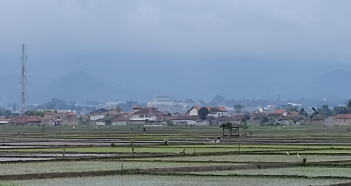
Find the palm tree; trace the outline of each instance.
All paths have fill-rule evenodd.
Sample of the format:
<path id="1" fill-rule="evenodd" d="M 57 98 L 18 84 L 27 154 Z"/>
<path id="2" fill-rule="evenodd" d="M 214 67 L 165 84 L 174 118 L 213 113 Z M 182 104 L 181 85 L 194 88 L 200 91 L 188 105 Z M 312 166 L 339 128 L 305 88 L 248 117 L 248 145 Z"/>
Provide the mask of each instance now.
<path id="1" fill-rule="evenodd" d="M 320 110 L 318 108 L 318 110 L 314 107 L 312 107 L 313 112 L 310 117 L 311 117 L 311 119 L 315 116 L 316 116 L 320 114 Z"/>

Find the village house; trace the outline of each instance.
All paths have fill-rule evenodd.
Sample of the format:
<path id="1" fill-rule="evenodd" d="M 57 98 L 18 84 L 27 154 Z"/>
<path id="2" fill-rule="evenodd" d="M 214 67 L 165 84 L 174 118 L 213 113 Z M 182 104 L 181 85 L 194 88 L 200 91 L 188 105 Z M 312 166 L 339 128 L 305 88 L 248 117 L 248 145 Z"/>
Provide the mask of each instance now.
<path id="1" fill-rule="evenodd" d="M 62 116 L 60 114 L 53 112 L 48 112 L 44 114 L 44 118 L 42 122 L 43 125 L 50 126 L 61 126 L 62 124 Z"/>
<path id="2" fill-rule="evenodd" d="M 130 121 L 134 121 L 135 125 L 136 123 L 140 124 L 143 123 L 148 124 L 159 123 L 159 124 L 166 118 L 166 114 L 154 108 L 150 107 L 146 107 L 136 112 L 132 113 L 132 118 L 131 116 Z"/>
<path id="3" fill-rule="evenodd" d="M 120 113 L 118 117 L 112 120 L 111 126 L 112 125 L 127 125 L 127 121 L 129 121 L 132 116 L 133 112 L 126 112 L 124 113 Z"/>
<path id="4" fill-rule="evenodd" d="M 90 113 L 89 112 L 90 121 L 95 121 L 100 120 L 105 118 L 105 115 L 109 110 L 102 108 L 101 108 L 97 110 Z"/>
<path id="5" fill-rule="evenodd" d="M 351 114 L 340 114 L 336 116 L 335 117 L 335 126 L 351 126 Z"/>
<path id="6" fill-rule="evenodd" d="M 42 123 L 43 118 L 39 116 L 28 116 L 24 115 L 13 119 L 9 122 L 9 124 L 16 125 L 25 125 L 34 126 L 41 125 L 41 121 Z"/>
<path id="7" fill-rule="evenodd" d="M 311 125 L 316 126 L 324 126 L 325 122 L 325 119 L 328 118 L 327 116 L 323 115 L 319 116 L 314 116 L 311 120 Z"/>
<path id="8" fill-rule="evenodd" d="M 208 116 L 218 117 L 227 115 L 227 109 L 225 107 L 221 106 L 208 106 L 204 108 L 207 108 L 209 112 Z M 186 115 L 193 116 L 198 116 L 198 111 L 202 108 L 204 107 L 202 106 L 195 106 L 193 107 L 186 112 Z"/>
<path id="9" fill-rule="evenodd" d="M 282 109 L 278 109 L 273 112 L 269 113 L 267 113 L 267 117 L 270 118 L 274 118 L 276 120 L 277 124 L 282 125 L 290 125 L 297 124 L 298 120 L 299 122 L 299 117 L 298 112 L 294 111 L 289 111 Z"/>
<path id="10" fill-rule="evenodd" d="M 0 125 L 7 125 L 10 121 L 12 119 L 0 119 Z"/>
<path id="11" fill-rule="evenodd" d="M 334 117 L 329 117 L 325 119 L 324 122 L 324 126 L 329 127 L 335 126 L 335 121 Z"/>
<path id="12" fill-rule="evenodd" d="M 79 120 L 76 115 L 72 112 L 69 112 L 65 114 L 64 113 L 63 118 L 62 125 L 65 126 L 75 126 L 79 125 Z"/>
<path id="13" fill-rule="evenodd" d="M 48 112 L 44 114 L 44 119 L 43 117 L 42 125 L 51 126 L 75 126 L 79 124 L 79 120 L 73 112 L 59 113 L 52 112 Z"/>

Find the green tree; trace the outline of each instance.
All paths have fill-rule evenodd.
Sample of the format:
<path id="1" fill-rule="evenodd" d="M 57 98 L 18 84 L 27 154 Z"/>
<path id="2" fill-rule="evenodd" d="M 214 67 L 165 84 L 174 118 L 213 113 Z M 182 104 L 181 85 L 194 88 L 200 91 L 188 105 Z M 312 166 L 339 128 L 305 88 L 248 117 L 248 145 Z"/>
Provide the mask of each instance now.
<path id="1" fill-rule="evenodd" d="M 348 109 L 348 113 L 351 113 L 351 99 L 347 101 L 346 105 L 347 111 Z"/>
<path id="2" fill-rule="evenodd" d="M 350 111 L 346 106 L 336 106 L 333 108 L 332 115 L 344 114 L 346 114 L 350 113 Z"/>
<path id="3" fill-rule="evenodd" d="M 314 107 L 312 107 L 313 113 L 311 114 L 311 118 L 313 118 L 315 116 L 319 115 L 320 111 L 321 110 L 319 110 Z"/>
<path id="4" fill-rule="evenodd" d="M 269 122 L 269 118 L 265 116 L 261 118 L 260 125 L 265 125 Z"/>
<path id="5" fill-rule="evenodd" d="M 113 121 L 115 118 L 115 116 L 108 114 L 106 114 L 105 119 L 106 126 L 107 125 L 111 125 Z"/>
<path id="6" fill-rule="evenodd" d="M 322 115 L 330 116 L 332 113 L 332 112 L 328 105 L 323 105 L 319 110 L 319 114 Z"/>
<path id="7" fill-rule="evenodd" d="M 243 110 L 244 106 L 240 104 L 236 104 L 238 105 L 234 105 L 235 114 L 236 113 L 242 113 L 242 108 Z"/>
<path id="8" fill-rule="evenodd" d="M 198 114 L 199 118 L 202 120 L 206 120 L 209 113 L 209 110 L 205 107 L 201 107 L 203 108 L 199 109 Z"/>
<path id="9" fill-rule="evenodd" d="M 25 112 L 25 115 L 32 116 L 39 116 L 44 117 L 44 114 L 48 112 L 51 112 L 51 110 L 45 110 L 41 111 L 33 110 L 29 110 Z"/>
<path id="10" fill-rule="evenodd" d="M 303 108 L 301 108 L 299 112 L 299 116 L 308 116 L 308 115 L 307 111 Z"/>
<path id="11" fill-rule="evenodd" d="M 289 105 L 287 109 L 289 111 L 294 111 L 298 112 L 298 108 L 295 106 L 293 106 Z"/>
<path id="12" fill-rule="evenodd" d="M 79 118 L 79 125 L 87 125 L 88 124 L 88 120 L 84 118 L 81 116 Z"/>
<path id="13" fill-rule="evenodd" d="M 241 120 L 241 125 L 242 129 L 247 130 L 248 129 L 247 120 L 243 120 L 242 122 Z"/>
<path id="14" fill-rule="evenodd" d="M 230 136 L 232 136 L 232 132 L 233 124 L 232 123 L 227 121 L 228 122 L 226 122 L 220 126 L 223 130 L 223 135 L 224 137 L 224 133 L 225 129 L 228 129 L 229 135 Z"/>
<path id="15" fill-rule="evenodd" d="M 251 117 L 249 116 L 251 115 L 246 113 L 243 118 L 242 121 L 246 121 L 250 120 Z"/>
<path id="16" fill-rule="evenodd" d="M 168 126 L 174 126 L 173 121 L 169 120 L 166 121 L 167 125 Z"/>
<path id="17" fill-rule="evenodd" d="M 270 117 L 268 121 L 268 125 L 271 126 L 275 126 L 277 124 L 277 120 L 273 117 Z"/>
<path id="18" fill-rule="evenodd" d="M 116 106 L 115 111 L 118 111 L 116 112 L 121 113 L 122 112 L 122 108 L 118 106 Z"/>

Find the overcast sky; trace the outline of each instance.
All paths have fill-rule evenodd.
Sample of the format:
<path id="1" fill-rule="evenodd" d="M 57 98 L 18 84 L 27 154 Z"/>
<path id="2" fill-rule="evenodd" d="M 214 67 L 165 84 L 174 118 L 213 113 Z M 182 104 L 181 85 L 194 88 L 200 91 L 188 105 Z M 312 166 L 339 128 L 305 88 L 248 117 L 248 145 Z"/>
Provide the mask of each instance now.
<path id="1" fill-rule="evenodd" d="M 333 65 L 326 66 L 322 69 L 315 69 L 315 63 L 340 63 L 351 64 L 351 0 L 345 0 L 199 0 L 0 0 L 0 77 L 5 73 L 13 73 L 11 85 L 18 88 L 20 65 L 21 44 L 25 43 L 27 47 L 29 89 L 51 83 L 56 79 L 68 73 L 81 70 L 117 87 L 121 86 L 131 90 L 136 87 L 141 90 L 150 89 L 150 95 L 165 94 L 179 94 L 179 88 L 193 87 L 193 92 L 182 92 L 187 97 L 207 95 L 208 98 L 220 93 L 218 87 L 239 87 L 233 83 L 244 82 L 234 78 L 223 81 L 223 74 L 241 73 L 240 78 L 249 78 L 251 83 L 268 75 L 273 76 L 265 82 L 273 82 L 278 73 L 291 79 L 289 86 L 296 81 L 296 76 L 302 74 L 287 73 L 290 67 L 274 66 L 255 68 L 237 65 L 252 61 L 264 64 L 280 62 L 299 63 L 302 70 L 304 64 L 310 64 L 300 82 L 313 78 L 318 78 L 327 72 L 334 69 Z M 249 92 L 242 92 L 241 97 L 250 97 L 257 89 L 248 89 L 245 83 L 240 88 Z M 281 83 L 276 83 L 279 89 L 271 90 L 272 95 L 287 89 Z M 218 78 L 207 79 L 207 88 L 200 83 L 210 74 Z M 250 69 L 250 71 L 237 71 L 238 68 Z M 311 75 L 311 68 L 320 74 Z M 183 82 L 176 86 L 168 82 Z M 147 83 L 142 81 L 147 73 Z M 11 89 L 6 97 L 16 91 Z M 207 64 L 200 66 L 196 64 L 201 62 Z M 228 97 L 236 97 L 229 92 Z M 335 68 L 344 68 L 336 64 Z M 250 84 L 260 90 L 256 84 Z M 189 80 L 191 76 L 198 79 Z M 193 76 L 195 71 L 198 76 Z"/>
<path id="2" fill-rule="evenodd" d="M 27 43 L 29 52 L 38 60 L 42 59 L 59 58 L 63 56 L 78 55 L 107 55 L 115 53 L 122 53 L 128 55 L 138 55 L 163 56 L 168 59 L 176 56 L 195 57 L 207 57 L 211 58 L 222 57 L 230 58 L 245 57 L 280 60 L 287 59 L 295 61 L 350 62 L 351 56 L 351 10 L 351 1 L 345 0 L 262 0 L 222 0 L 218 1 L 210 0 L 86 0 L 0 0 L 0 53 L 3 57 L 20 55 L 20 43 Z"/>

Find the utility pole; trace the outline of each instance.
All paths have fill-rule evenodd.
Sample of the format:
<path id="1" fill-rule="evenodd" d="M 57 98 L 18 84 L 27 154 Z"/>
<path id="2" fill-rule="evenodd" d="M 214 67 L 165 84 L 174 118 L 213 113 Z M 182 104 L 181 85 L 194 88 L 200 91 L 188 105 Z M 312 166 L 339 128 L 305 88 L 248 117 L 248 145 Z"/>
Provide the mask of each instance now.
<path id="1" fill-rule="evenodd" d="M 22 44 L 22 52 L 21 59 L 22 63 L 21 76 L 21 94 L 20 111 L 22 115 L 25 113 L 26 109 L 27 96 L 26 87 L 27 82 L 26 69 L 26 65 L 27 57 L 25 53 L 25 44 Z"/>

